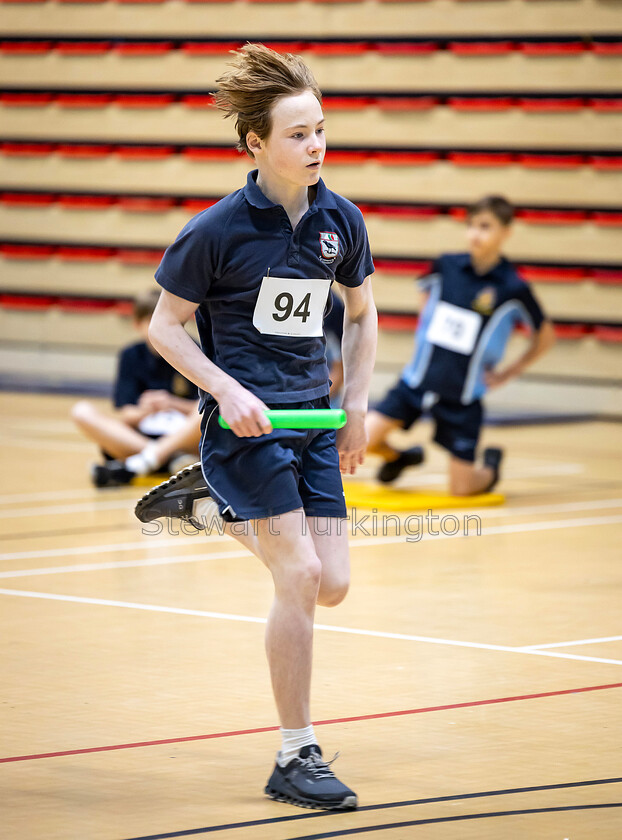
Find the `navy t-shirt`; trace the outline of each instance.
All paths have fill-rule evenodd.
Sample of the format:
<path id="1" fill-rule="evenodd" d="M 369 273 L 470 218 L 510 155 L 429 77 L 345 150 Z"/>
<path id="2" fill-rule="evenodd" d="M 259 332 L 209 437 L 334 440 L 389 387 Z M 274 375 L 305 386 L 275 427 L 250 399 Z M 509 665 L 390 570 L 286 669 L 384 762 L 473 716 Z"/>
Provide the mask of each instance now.
<path id="1" fill-rule="evenodd" d="M 246 186 L 194 217 L 167 250 L 155 275 L 158 283 L 170 293 L 199 305 L 196 317 L 203 352 L 218 366 L 265 402 L 298 402 L 325 396 L 329 390 L 324 336 L 282 335 L 267 334 L 254 326 L 259 294 L 264 277 L 326 281 L 327 287 L 334 280 L 348 287 L 358 287 L 374 269 L 362 214 L 355 205 L 329 190 L 319 180 L 315 199 L 294 230 L 283 207 L 272 203 L 256 185 L 257 170 L 249 173 Z M 304 294 L 307 286 L 303 281 L 300 286 L 302 298 L 288 301 L 288 294 L 276 296 L 274 318 L 279 320 L 289 312 L 297 313 L 300 323 L 306 320 Z"/>
<path id="2" fill-rule="evenodd" d="M 481 276 L 474 271 L 469 254 L 444 254 L 434 262 L 431 272 L 419 281 L 421 287 L 430 294 L 418 322 L 414 357 L 403 371 L 402 378 L 411 387 L 418 387 L 450 400 L 468 404 L 481 397 L 486 391 L 485 372 L 501 360 L 508 340 L 517 323 L 523 323 L 537 331 L 544 320 L 543 313 L 527 283 L 521 279 L 513 265 L 503 257 L 492 270 Z"/>
<path id="3" fill-rule="evenodd" d="M 164 359 L 150 350 L 146 342 L 138 342 L 123 349 L 119 355 L 117 374 L 114 387 L 113 400 L 116 408 L 137 404 L 141 394 L 148 390 L 164 390 L 179 397 L 190 399 L 197 399 L 197 387 L 180 374 Z"/>

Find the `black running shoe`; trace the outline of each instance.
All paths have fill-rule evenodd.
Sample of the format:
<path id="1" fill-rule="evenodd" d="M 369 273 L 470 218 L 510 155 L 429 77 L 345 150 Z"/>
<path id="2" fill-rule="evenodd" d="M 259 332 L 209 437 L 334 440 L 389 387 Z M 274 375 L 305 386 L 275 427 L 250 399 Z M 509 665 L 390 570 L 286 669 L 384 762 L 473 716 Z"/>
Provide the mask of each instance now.
<path id="1" fill-rule="evenodd" d="M 339 781 L 330 768 L 328 763 L 323 760 L 320 747 L 315 744 L 301 748 L 299 755 L 294 758 L 283 768 L 277 763 L 264 791 L 270 798 L 302 807 L 329 810 L 352 810 L 357 808 L 357 797 L 355 793 Z"/>
<path id="2" fill-rule="evenodd" d="M 377 474 L 377 479 L 384 483 L 389 483 L 397 479 L 401 473 L 405 468 L 421 464 L 424 460 L 424 449 L 420 446 L 416 446 L 402 452 L 395 460 L 386 462 L 380 469 Z"/>
<path id="3" fill-rule="evenodd" d="M 126 468 L 124 462 L 116 460 L 111 460 L 103 464 L 94 464 L 91 468 L 91 477 L 94 485 L 99 488 L 127 485 L 136 477 L 136 473 Z"/>
<path id="4" fill-rule="evenodd" d="M 485 448 L 483 455 L 483 460 L 484 466 L 491 468 L 493 471 L 493 478 L 489 485 L 481 492 L 490 492 L 495 487 L 499 480 L 500 476 L 500 467 L 504 453 L 502 449 L 496 448 Z"/>
<path id="5" fill-rule="evenodd" d="M 196 500 L 211 497 L 202 473 L 201 464 L 196 463 L 181 470 L 169 479 L 153 488 L 139 500 L 135 508 L 135 515 L 142 522 L 147 523 L 162 517 L 178 518 L 187 522 L 198 530 L 202 530 L 206 527 L 193 514 L 193 505 Z"/>

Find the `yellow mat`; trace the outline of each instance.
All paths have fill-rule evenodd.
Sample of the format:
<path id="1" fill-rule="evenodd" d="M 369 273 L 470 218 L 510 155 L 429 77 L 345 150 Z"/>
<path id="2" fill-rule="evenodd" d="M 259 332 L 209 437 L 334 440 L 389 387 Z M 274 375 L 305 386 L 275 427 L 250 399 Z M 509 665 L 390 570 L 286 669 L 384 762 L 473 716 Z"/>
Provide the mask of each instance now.
<path id="1" fill-rule="evenodd" d="M 138 475 L 133 478 L 130 483 L 131 485 L 139 487 L 146 487 L 151 488 L 163 482 L 171 477 L 170 473 L 151 473 L 153 474 L 142 475 Z"/>
<path id="2" fill-rule="evenodd" d="M 501 505 L 505 502 L 505 495 L 498 493 L 487 493 L 470 496 L 454 496 L 447 494 L 431 492 L 421 492 L 408 489 L 398 489 L 385 487 L 377 484 L 366 484 L 354 481 L 344 481 L 344 489 L 347 506 L 383 510 L 402 511 L 467 508 Z"/>

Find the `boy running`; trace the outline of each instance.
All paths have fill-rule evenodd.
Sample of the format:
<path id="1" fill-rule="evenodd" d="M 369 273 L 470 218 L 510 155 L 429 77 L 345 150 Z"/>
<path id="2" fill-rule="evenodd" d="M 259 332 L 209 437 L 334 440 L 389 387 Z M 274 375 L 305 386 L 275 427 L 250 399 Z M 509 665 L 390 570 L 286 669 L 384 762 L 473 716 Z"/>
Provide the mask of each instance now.
<path id="1" fill-rule="evenodd" d="M 273 690 L 281 726 L 282 744 L 265 791 L 271 798 L 310 808 L 351 809 L 357 806 L 357 795 L 337 779 L 323 758 L 313 731 L 309 709 L 314 605 L 336 606 L 345 597 L 349 582 L 348 536 L 338 521 L 346 516 L 340 471 L 351 475 L 363 460 L 366 448 L 365 420 L 368 390 L 375 357 L 377 319 L 370 283 L 373 265 L 362 215 L 352 203 L 327 189 L 320 178 L 326 147 L 320 91 L 309 69 L 298 56 L 279 54 L 259 44 L 246 44 L 217 82 L 216 105 L 236 121 L 240 149 L 254 159 L 257 169 L 249 173 L 246 185 L 191 220 L 166 252 L 155 276 L 163 291 L 150 328 L 151 342 L 166 359 L 200 388 L 202 413 L 201 470 L 189 468 L 139 501 L 136 513 L 143 522 L 171 514 L 197 521 L 214 501 L 226 523 L 250 521 L 254 527 L 231 533 L 262 560 L 273 577 L 275 595 L 266 630 L 266 648 Z M 337 434 L 330 430 L 273 430 L 263 411 L 267 408 L 328 408 L 329 383 L 322 324 L 325 307 L 333 280 L 341 283 L 345 305 L 343 360 L 345 372 L 343 403 L 349 422 Z M 187 335 L 183 324 L 196 315 L 202 350 Z M 230 424 L 231 432 L 219 427 L 218 414 Z"/>

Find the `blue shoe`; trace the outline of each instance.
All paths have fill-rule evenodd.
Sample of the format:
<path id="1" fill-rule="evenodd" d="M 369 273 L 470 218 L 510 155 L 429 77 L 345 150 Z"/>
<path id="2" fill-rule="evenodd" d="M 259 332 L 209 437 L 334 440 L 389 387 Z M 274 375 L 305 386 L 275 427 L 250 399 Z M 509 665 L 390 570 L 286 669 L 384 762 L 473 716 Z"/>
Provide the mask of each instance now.
<path id="1" fill-rule="evenodd" d="M 404 469 L 421 464 L 424 460 L 424 449 L 420 446 L 416 446 L 399 453 L 398 457 L 392 461 L 385 462 L 377 473 L 377 479 L 384 483 L 391 483 L 397 479 Z"/>
<path id="2" fill-rule="evenodd" d="M 283 768 L 277 763 L 264 791 L 270 798 L 302 807 L 327 810 L 355 810 L 358 804 L 356 794 L 337 779 L 327 763 L 323 760 L 320 747 L 316 745 L 302 747 L 298 756 L 294 758 Z"/>

